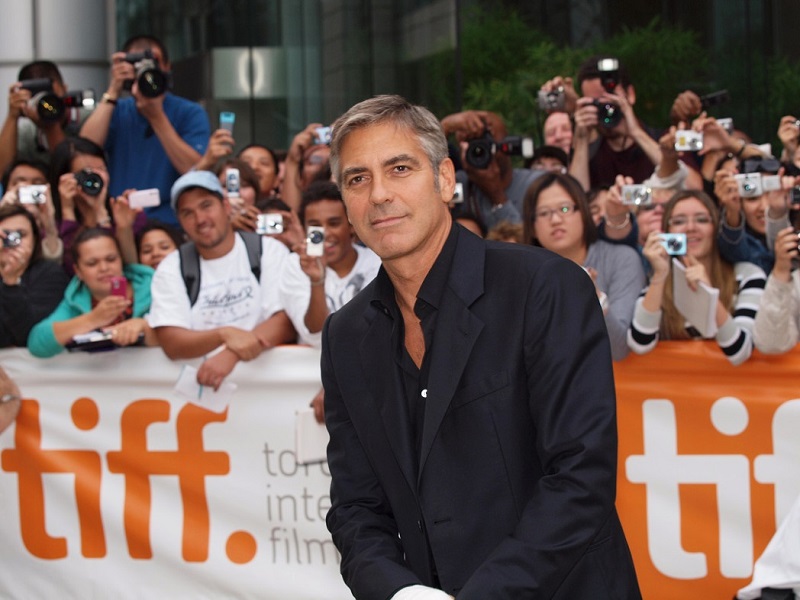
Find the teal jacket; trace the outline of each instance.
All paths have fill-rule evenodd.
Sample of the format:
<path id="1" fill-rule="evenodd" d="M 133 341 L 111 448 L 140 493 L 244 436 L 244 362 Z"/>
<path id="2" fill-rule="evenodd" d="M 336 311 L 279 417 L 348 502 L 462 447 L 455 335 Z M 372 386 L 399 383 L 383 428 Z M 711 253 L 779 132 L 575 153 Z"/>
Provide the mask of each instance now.
<path id="1" fill-rule="evenodd" d="M 53 356 L 63 351 L 64 347 L 56 340 L 53 330 L 54 323 L 71 319 L 91 311 L 91 295 L 87 287 L 77 277 L 73 277 L 64 293 L 64 297 L 53 313 L 33 327 L 29 335 L 27 343 L 29 351 L 35 356 L 45 358 Z M 125 276 L 133 287 L 134 300 L 133 309 L 133 318 L 139 318 L 147 314 L 150 308 L 151 300 L 151 282 L 154 271 L 149 267 L 143 265 L 135 264 L 126 266 L 123 270 Z"/>

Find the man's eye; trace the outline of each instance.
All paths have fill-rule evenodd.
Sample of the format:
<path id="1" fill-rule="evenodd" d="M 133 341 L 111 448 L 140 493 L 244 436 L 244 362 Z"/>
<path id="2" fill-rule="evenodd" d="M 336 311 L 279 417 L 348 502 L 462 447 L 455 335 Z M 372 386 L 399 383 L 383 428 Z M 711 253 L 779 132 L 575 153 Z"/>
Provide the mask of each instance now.
<path id="1" fill-rule="evenodd" d="M 363 176 L 358 175 L 353 177 L 349 179 L 348 184 L 349 185 L 351 186 L 356 185 L 362 182 L 363 180 Z"/>

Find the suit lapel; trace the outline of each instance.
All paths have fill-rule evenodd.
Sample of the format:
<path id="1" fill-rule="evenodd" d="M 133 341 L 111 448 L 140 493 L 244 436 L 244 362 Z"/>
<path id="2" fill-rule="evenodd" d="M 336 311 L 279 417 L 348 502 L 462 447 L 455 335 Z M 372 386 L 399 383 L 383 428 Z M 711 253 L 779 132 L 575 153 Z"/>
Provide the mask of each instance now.
<path id="1" fill-rule="evenodd" d="M 397 368 L 394 361 L 395 349 L 391 345 L 393 322 L 376 310 L 359 349 L 361 362 L 364 366 L 364 372 L 367 386 L 380 414 L 386 436 L 398 463 L 411 489 L 416 492 L 414 460 L 415 453 L 412 446 L 408 413 L 406 407 L 406 401 L 402 391 L 402 383 L 397 376 Z"/>
<path id="2" fill-rule="evenodd" d="M 419 472 L 421 476 L 428 455 L 472 352 L 475 343 L 483 327 L 483 322 L 472 314 L 468 307 L 483 294 L 484 265 L 485 259 L 483 240 L 460 230 L 447 285 L 438 312 L 430 358 L 430 366 L 421 445 Z"/>

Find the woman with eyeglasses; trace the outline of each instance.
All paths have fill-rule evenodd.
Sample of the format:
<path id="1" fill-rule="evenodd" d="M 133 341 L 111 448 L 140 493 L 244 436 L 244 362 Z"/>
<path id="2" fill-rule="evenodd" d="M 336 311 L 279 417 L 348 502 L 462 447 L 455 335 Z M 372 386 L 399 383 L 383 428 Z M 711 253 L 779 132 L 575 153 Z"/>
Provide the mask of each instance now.
<path id="1" fill-rule="evenodd" d="M 662 230 L 667 233 L 680 233 L 686 235 L 685 254 L 680 259 L 685 268 L 686 279 L 690 289 L 696 289 L 701 282 L 720 291 L 715 314 L 717 332 L 714 338 L 723 352 L 733 365 L 739 365 L 751 356 L 753 345 L 753 324 L 766 279 L 764 271 L 754 264 L 746 262 L 730 263 L 724 260 L 718 250 L 717 232 L 719 225 L 719 215 L 713 200 L 703 192 L 694 190 L 676 193 L 666 205 L 662 219 Z M 635 353 L 642 354 L 651 351 L 660 339 L 669 340 L 703 339 L 698 330 L 690 324 L 675 306 L 672 271 L 672 256 L 668 253 L 662 234 L 654 231 L 648 235 L 643 251 L 652 268 L 653 273 L 648 286 L 637 300 L 628 336 L 628 344 Z"/>
<path id="2" fill-rule="evenodd" d="M 558 173 L 546 173 L 535 180 L 527 190 L 523 202 L 523 235 L 525 242 L 543 247 L 573 261 L 584 268 L 595 284 L 598 298 L 604 314 L 614 360 L 622 360 L 629 352 L 626 337 L 636 299 L 645 282 L 645 276 L 641 261 L 636 251 L 628 246 L 609 243 L 598 239 L 597 229 L 592 218 L 587 197 L 580 184 L 571 176 Z"/>
<path id="3" fill-rule="evenodd" d="M 41 233 L 33 214 L 20 205 L 11 204 L 0 207 L 0 347 L 25 347 L 31 328 L 54 310 L 61 300 L 69 279 L 59 262 L 44 259 L 42 254 Z"/>

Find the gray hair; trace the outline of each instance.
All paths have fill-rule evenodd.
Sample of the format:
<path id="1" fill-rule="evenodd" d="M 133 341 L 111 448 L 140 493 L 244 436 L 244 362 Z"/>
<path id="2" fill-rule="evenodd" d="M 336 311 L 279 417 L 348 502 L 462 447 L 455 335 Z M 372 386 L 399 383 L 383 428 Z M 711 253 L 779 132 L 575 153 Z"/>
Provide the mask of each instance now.
<path id="1" fill-rule="evenodd" d="M 341 168 L 339 157 L 342 145 L 348 135 L 358 129 L 387 122 L 407 129 L 415 134 L 433 169 L 435 190 L 439 191 L 439 165 L 449 155 L 447 141 L 439 120 L 425 107 L 413 105 L 399 95 L 380 95 L 356 104 L 334 122 L 330 150 L 330 162 L 331 170 L 337 182 L 341 185 Z"/>

